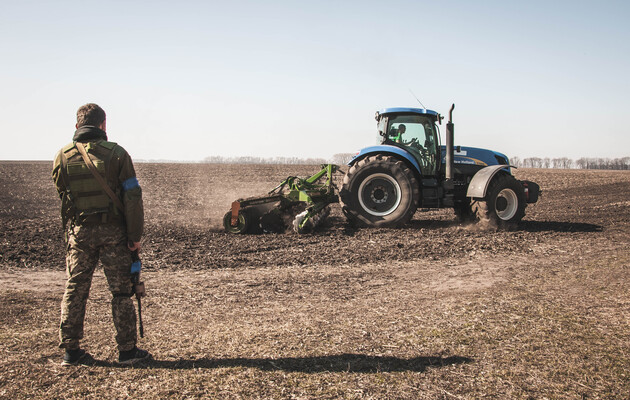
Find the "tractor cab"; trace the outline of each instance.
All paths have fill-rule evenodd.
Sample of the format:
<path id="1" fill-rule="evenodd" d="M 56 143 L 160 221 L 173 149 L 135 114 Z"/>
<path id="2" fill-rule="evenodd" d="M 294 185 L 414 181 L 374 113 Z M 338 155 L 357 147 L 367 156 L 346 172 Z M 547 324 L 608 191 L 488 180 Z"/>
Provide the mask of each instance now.
<path id="1" fill-rule="evenodd" d="M 423 176 L 436 176 L 441 160 L 439 133 L 436 123 L 442 118 L 435 111 L 415 108 L 388 108 L 376 113 L 376 117 L 380 139 L 380 144 L 395 146 L 407 151 L 412 154 L 418 165 Z"/>

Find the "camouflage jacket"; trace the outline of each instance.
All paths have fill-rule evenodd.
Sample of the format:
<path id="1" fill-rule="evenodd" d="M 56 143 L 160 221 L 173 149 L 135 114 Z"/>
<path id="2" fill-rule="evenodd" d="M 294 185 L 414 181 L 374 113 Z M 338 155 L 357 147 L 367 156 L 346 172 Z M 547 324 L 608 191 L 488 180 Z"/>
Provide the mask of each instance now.
<path id="1" fill-rule="evenodd" d="M 68 220 L 77 225 L 88 224 L 119 224 L 126 227 L 129 241 L 139 242 L 143 232 L 144 214 L 141 189 L 138 183 L 131 158 L 124 148 L 108 140 L 105 132 L 93 126 L 83 126 L 76 131 L 72 142 L 61 149 L 54 158 L 52 176 L 62 202 L 61 215 L 65 230 Z M 90 158 L 111 189 L 121 201 L 124 207 L 124 213 L 118 209 L 88 169 L 76 146 L 76 142 L 83 143 Z"/>

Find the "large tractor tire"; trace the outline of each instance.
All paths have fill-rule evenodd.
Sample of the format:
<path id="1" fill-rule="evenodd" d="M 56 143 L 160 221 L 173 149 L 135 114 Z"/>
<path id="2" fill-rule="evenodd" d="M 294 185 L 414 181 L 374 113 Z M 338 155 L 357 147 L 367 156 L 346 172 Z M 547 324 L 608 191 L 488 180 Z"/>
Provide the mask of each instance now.
<path id="1" fill-rule="evenodd" d="M 511 229 L 515 227 L 525 215 L 526 199 L 524 190 L 520 182 L 510 175 L 504 174 L 499 174 L 493 178 L 486 193 L 486 197 L 482 199 L 473 200 L 472 205 L 472 209 L 475 213 L 482 227 L 497 229 Z"/>
<path id="2" fill-rule="evenodd" d="M 376 155 L 367 157 L 354 164 L 348 171 L 344 178 L 342 188 L 339 194 L 343 212 L 350 221 L 361 226 L 386 227 L 397 227 L 406 223 L 413 217 L 419 202 L 420 191 L 419 184 L 412 170 L 401 161 L 390 156 Z"/>

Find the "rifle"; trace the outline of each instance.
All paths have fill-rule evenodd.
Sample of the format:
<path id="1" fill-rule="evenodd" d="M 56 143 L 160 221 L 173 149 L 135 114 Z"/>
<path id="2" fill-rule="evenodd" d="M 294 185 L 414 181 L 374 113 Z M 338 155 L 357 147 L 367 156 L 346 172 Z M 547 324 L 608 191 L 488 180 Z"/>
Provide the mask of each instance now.
<path id="1" fill-rule="evenodd" d="M 134 250 L 136 251 L 131 252 L 132 257 L 131 276 L 131 280 L 133 284 L 133 292 L 136 296 L 138 307 L 138 311 L 139 327 L 140 337 L 143 338 L 144 337 L 144 333 L 142 317 L 141 308 L 141 298 L 145 296 L 146 294 L 144 282 L 140 282 L 141 261 L 139 255 L 138 250 Z"/>

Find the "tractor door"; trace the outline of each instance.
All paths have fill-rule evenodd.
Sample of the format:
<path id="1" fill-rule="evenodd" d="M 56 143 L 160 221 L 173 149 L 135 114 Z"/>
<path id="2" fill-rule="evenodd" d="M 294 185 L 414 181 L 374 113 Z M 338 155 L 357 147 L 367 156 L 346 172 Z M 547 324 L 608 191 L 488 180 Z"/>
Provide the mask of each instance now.
<path id="1" fill-rule="evenodd" d="M 421 168 L 422 175 L 426 177 L 436 175 L 438 164 L 439 145 L 437 131 L 433 118 L 424 115 L 410 114 L 388 114 L 387 141 L 404 148 L 413 154 Z"/>

